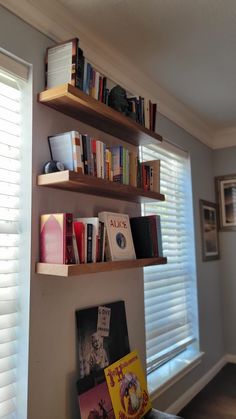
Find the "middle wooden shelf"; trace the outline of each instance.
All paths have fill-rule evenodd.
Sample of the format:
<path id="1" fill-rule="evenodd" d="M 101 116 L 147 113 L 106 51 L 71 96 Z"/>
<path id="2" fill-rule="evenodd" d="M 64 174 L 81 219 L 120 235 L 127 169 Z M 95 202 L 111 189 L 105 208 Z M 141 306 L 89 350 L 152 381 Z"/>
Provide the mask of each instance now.
<path id="1" fill-rule="evenodd" d="M 126 260 L 103 262 L 96 263 L 78 264 L 73 264 L 69 265 L 61 264 L 39 263 L 36 264 L 36 273 L 46 275 L 60 276 L 67 277 L 96 273 L 102 272 L 119 270 L 135 268 L 141 268 L 141 267 L 165 264 L 167 263 L 167 259 L 164 257 L 155 257 L 151 258 L 140 259 L 130 260 Z"/>
<path id="2" fill-rule="evenodd" d="M 64 171 L 39 175 L 37 179 L 37 185 L 40 186 L 49 187 L 57 189 L 72 191 L 91 195 L 100 196 L 116 199 L 139 203 L 143 203 L 155 200 L 156 201 L 164 201 L 165 197 L 163 194 L 156 192 L 144 190 L 144 189 L 118 183 L 84 174 L 66 170 Z"/>

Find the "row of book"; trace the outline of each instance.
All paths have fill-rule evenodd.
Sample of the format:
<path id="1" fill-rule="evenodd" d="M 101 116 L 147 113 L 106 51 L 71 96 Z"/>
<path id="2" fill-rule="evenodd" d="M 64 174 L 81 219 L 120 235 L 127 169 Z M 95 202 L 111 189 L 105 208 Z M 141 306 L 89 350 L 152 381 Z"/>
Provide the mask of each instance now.
<path id="1" fill-rule="evenodd" d="M 100 178 L 153 191 L 160 192 L 160 160 L 154 160 L 141 163 L 136 152 L 131 151 L 120 145 L 109 147 L 102 141 L 91 137 L 87 134 L 81 134 L 77 131 L 71 131 L 48 137 L 51 158 L 55 161 L 60 161 L 67 170 L 72 170 Z"/>
<path id="2" fill-rule="evenodd" d="M 79 46 L 79 41 L 77 37 L 48 48 L 46 54 L 46 88 L 58 86 L 62 84 L 69 83 L 78 88 L 95 99 L 110 106 L 112 106 L 109 98 L 110 92 L 114 83 L 96 69 L 87 59 L 84 55 L 83 51 Z M 156 119 L 156 104 L 147 99 L 140 96 L 135 96 L 126 94 L 128 107 L 126 114 L 148 129 L 155 131 Z"/>
<path id="3" fill-rule="evenodd" d="M 65 213 L 45 214 L 41 215 L 40 242 L 40 262 L 46 263 L 67 264 L 92 263 L 105 261 L 127 260 L 156 257 L 163 257 L 160 216 L 156 215 L 129 218 L 127 214 L 114 213 L 103 211 L 98 214 L 98 217 L 91 217 L 75 218 L 72 213 Z"/>

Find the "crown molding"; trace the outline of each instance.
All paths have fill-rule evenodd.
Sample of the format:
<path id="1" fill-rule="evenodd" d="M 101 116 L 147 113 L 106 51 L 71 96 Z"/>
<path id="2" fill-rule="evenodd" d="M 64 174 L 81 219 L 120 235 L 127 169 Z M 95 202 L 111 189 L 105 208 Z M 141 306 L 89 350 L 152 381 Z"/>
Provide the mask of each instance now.
<path id="1" fill-rule="evenodd" d="M 157 102 L 158 111 L 163 115 L 211 148 L 216 148 L 225 147 L 215 131 L 215 127 L 208 124 L 192 111 L 164 89 L 136 68 L 128 59 L 110 48 L 95 37 L 93 33 L 86 27 L 63 6 L 55 0 L 23 0 L 19 1 L 15 0 L 0 0 L 0 4 L 29 24 L 56 42 L 59 42 L 77 36 L 80 40 L 80 45 L 86 52 L 86 56 L 100 71 L 132 93 L 148 97 L 153 101 Z M 218 145 L 215 145 L 215 140 Z"/>
<path id="2" fill-rule="evenodd" d="M 231 127 L 223 129 L 216 131 L 214 136 L 213 137 L 214 141 L 213 142 L 213 149 L 219 149 L 231 147 L 236 146 L 236 126 L 232 126 L 234 127 Z"/>

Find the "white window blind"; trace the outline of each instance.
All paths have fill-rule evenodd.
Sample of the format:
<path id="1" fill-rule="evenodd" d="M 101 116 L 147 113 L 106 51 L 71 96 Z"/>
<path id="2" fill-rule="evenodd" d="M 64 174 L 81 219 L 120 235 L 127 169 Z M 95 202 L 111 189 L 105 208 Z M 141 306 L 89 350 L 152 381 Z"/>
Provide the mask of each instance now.
<path id="1" fill-rule="evenodd" d="M 144 268 L 145 317 L 146 336 L 147 372 L 150 372 L 179 353 L 198 338 L 196 291 L 195 256 L 194 244 L 193 221 L 190 166 L 187 154 L 170 145 L 164 143 L 160 146 L 151 146 L 147 148 L 141 147 L 141 157 L 143 161 L 157 159 L 161 159 L 161 193 L 165 194 L 166 200 L 162 202 L 147 203 L 143 205 L 143 215 L 159 214 L 161 218 L 163 249 L 164 256 L 168 258 L 168 264 Z"/>
<path id="2" fill-rule="evenodd" d="M 23 102 L 22 93 L 22 80 L 3 69 L 3 53 L 0 57 L 0 418 L 12 419 L 20 416 L 17 407 L 19 400 L 18 390 L 19 390 L 20 349 L 21 326 L 23 321 L 21 302 L 21 286 L 24 280 L 22 266 L 27 261 L 22 259 L 22 240 L 23 236 L 22 221 L 22 198 L 25 193 L 22 188 L 22 106 Z M 27 354 L 27 344 L 24 350 Z M 24 247 L 28 244 L 26 240 Z"/>

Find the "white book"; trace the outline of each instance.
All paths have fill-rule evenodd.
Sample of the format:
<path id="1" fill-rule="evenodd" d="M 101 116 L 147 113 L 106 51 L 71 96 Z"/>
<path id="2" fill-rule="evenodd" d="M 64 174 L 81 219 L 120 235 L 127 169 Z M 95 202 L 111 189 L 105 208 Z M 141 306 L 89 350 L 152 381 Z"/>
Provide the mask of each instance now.
<path id="1" fill-rule="evenodd" d="M 70 131 L 63 133 L 57 134 L 48 138 L 51 155 L 52 159 L 56 161 L 62 162 L 64 165 L 66 170 L 70 170 L 78 172 L 83 172 L 84 171 L 81 153 L 81 143 L 80 134 L 76 131 Z"/>
<path id="2" fill-rule="evenodd" d="M 126 214 L 122 214 L 103 211 L 98 214 L 100 221 L 104 222 L 106 229 L 107 240 L 106 245 L 106 259 L 114 261 L 119 260 L 127 260 L 136 259 L 135 251 L 132 236 L 130 225 L 129 216 Z"/>

